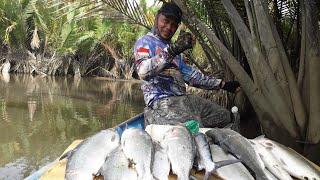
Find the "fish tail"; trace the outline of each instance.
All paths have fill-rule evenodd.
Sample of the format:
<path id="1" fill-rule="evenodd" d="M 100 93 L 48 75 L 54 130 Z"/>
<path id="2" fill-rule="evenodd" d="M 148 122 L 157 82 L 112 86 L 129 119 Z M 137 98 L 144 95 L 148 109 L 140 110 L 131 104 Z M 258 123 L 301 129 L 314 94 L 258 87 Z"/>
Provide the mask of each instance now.
<path id="1" fill-rule="evenodd" d="M 103 175 L 103 165 L 98 171 L 96 174 L 93 174 L 94 177 L 97 177 Z"/>
<path id="2" fill-rule="evenodd" d="M 177 176 L 177 180 L 189 180 L 189 176 L 187 175 L 179 175 L 181 176 L 178 175 L 177 174 L 178 178 Z"/>
<path id="3" fill-rule="evenodd" d="M 237 159 L 234 159 L 230 160 L 226 160 L 215 162 L 215 170 L 224 166 L 230 165 L 236 163 L 241 162 L 241 160 Z"/>
<path id="4" fill-rule="evenodd" d="M 191 175 L 190 174 L 189 180 L 198 180 L 195 176 Z"/>
<path id="5" fill-rule="evenodd" d="M 213 173 L 217 170 L 215 169 L 211 171 L 206 171 L 204 176 L 203 180 L 208 180 L 212 173 Z"/>
<path id="6" fill-rule="evenodd" d="M 254 138 L 254 140 L 264 139 L 265 137 L 264 133 L 263 135 L 257 136 L 259 137 Z"/>
<path id="7" fill-rule="evenodd" d="M 204 176 L 203 180 L 208 180 L 211 175 L 217 171 L 217 169 L 218 169 L 224 166 L 230 165 L 236 163 L 241 162 L 241 160 L 237 159 L 234 159 L 230 160 L 224 160 L 216 162 L 214 164 L 213 169 L 212 167 L 210 171 L 206 171 Z"/>

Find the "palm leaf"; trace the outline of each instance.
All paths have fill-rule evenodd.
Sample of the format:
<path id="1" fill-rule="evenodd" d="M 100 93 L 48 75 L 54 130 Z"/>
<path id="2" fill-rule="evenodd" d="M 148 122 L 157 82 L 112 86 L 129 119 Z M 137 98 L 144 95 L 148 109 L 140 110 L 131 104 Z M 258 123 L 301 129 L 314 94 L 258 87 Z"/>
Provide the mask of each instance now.
<path id="1" fill-rule="evenodd" d="M 29 18 L 33 16 L 34 11 L 35 13 L 36 8 L 36 4 L 38 0 L 30 0 L 26 5 L 26 6 L 23 13 L 23 18 L 25 21 Z"/>
<path id="2" fill-rule="evenodd" d="M 147 17 L 141 8 L 140 8 L 135 0 L 103 0 L 103 2 L 125 15 L 135 23 L 143 26 L 147 28 L 147 29 L 151 29 L 152 25 L 152 21 L 148 18 Z"/>

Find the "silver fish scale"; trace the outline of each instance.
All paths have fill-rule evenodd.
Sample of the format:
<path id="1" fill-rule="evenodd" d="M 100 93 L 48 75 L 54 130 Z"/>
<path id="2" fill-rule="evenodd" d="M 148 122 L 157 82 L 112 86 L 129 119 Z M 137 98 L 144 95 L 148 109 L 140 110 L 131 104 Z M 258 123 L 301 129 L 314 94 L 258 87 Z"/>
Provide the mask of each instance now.
<path id="1" fill-rule="evenodd" d="M 293 150 L 284 146 L 284 145 L 278 143 L 269 139 L 260 137 L 256 137 L 253 141 L 259 143 L 265 147 L 272 155 L 280 161 L 282 165 L 285 169 L 290 175 L 299 179 L 317 180 L 320 179 L 320 171 L 307 161 L 304 157 Z"/>
<path id="2" fill-rule="evenodd" d="M 267 170 L 269 170 L 273 175 L 279 179 L 284 180 L 292 180 L 291 176 L 289 174 L 282 166 L 280 161 L 270 152 L 262 145 L 259 143 L 252 140 L 250 140 L 254 148 L 258 153 L 265 165 Z"/>
<path id="3" fill-rule="evenodd" d="M 153 168 L 152 172 L 155 178 L 161 180 L 168 180 L 168 176 L 170 171 L 170 163 L 167 155 L 163 148 L 160 145 L 156 144 L 155 145 L 155 152 L 154 157 Z"/>
<path id="4" fill-rule="evenodd" d="M 224 179 L 228 179 L 233 180 L 233 179 L 240 180 L 254 180 L 254 179 L 250 173 L 242 163 L 236 163 L 231 165 L 217 169 L 217 173 L 220 177 Z M 213 160 L 216 161 L 235 159 L 237 158 L 233 156 L 232 155 L 225 152 L 220 146 L 213 144 L 210 147 Z"/>
<path id="5" fill-rule="evenodd" d="M 120 138 L 117 132 L 109 129 L 107 130 L 103 130 L 92 136 L 83 141 L 76 149 L 68 159 L 66 170 L 65 179 L 69 180 L 88 179 L 92 179 L 92 175 L 97 173 L 100 168 L 104 163 L 107 156 L 115 149 L 119 146 Z"/>
<path id="6" fill-rule="evenodd" d="M 213 169 L 214 171 L 215 165 L 213 161 L 212 161 L 210 149 L 208 142 L 204 134 L 202 133 L 198 133 L 195 137 L 195 143 L 197 148 L 198 154 L 199 152 L 198 164 L 201 170 L 201 168 L 204 168 L 206 171 L 206 173 L 211 172 Z"/>
<path id="7" fill-rule="evenodd" d="M 170 161 L 172 170 L 178 177 L 178 180 L 189 180 L 189 177 L 190 171 L 193 165 L 195 154 L 195 153 L 192 136 L 186 128 L 181 126 L 182 127 L 175 127 L 169 130 L 166 134 L 162 143 L 162 146 L 166 149 L 168 157 Z"/>
<path id="8" fill-rule="evenodd" d="M 151 172 L 152 162 L 152 160 L 154 149 L 151 137 L 143 130 L 141 129 L 131 128 L 133 129 L 126 129 L 123 133 L 121 139 L 121 146 L 126 157 L 132 162 L 135 167 L 138 174 L 138 179 L 142 179 L 146 180 L 153 179 L 153 176 Z"/>
<path id="9" fill-rule="evenodd" d="M 129 162 L 127 158 L 120 147 L 117 148 L 117 149 L 113 151 L 107 159 L 102 167 L 99 171 L 104 177 L 104 179 L 113 180 L 136 180 L 137 178 L 137 173 L 134 169 L 129 167 Z"/>
<path id="10" fill-rule="evenodd" d="M 265 168 L 263 163 L 259 156 L 251 145 L 249 141 L 238 133 L 234 131 L 229 129 L 225 129 L 213 128 L 213 129 L 205 133 L 211 138 L 213 138 L 214 142 L 218 143 L 223 149 L 232 153 L 242 160 L 242 162 L 246 164 L 255 174 L 257 179 L 268 179 L 266 174 L 265 172 Z"/>

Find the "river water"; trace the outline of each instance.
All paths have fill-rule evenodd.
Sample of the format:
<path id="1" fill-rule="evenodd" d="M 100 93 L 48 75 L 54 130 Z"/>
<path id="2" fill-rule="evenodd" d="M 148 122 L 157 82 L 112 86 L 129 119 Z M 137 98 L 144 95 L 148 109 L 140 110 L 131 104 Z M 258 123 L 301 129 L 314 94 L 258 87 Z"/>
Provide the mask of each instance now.
<path id="1" fill-rule="evenodd" d="M 119 123 L 143 111 L 144 103 L 139 81 L 122 81 L 94 78 L 83 78 L 79 79 L 60 77 L 35 77 L 27 75 L 0 75 L 0 179 L 21 179 L 60 156 L 63 151 L 76 139 L 82 139 L 97 132 L 102 129 L 113 127 Z"/>

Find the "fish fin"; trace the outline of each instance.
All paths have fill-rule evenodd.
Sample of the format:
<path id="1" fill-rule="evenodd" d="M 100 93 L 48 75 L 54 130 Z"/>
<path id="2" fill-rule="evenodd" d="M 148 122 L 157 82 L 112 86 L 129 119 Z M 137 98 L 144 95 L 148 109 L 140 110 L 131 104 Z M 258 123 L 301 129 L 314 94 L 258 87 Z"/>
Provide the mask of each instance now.
<path id="1" fill-rule="evenodd" d="M 68 158 L 76 151 L 77 151 L 77 149 L 87 140 L 83 140 L 83 141 L 79 143 L 76 147 L 68 151 L 62 155 L 59 159 L 59 161 L 63 159 Z"/>
<path id="2" fill-rule="evenodd" d="M 213 170 L 215 170 L 224 166 L 230 165 L 236 163 L 241 162 L 241 160 L 237 159 L 233 159 L 231 160 L 224 160 L 216 162 L 215 163 L 215 169 Z"/>
<path id="3" fill-rule="evenodd" d="M 211 144 L 216 143 L 218 144 L 218 141 L 215 137 L 213 132 L 212 131 L 214 130 L 210 130 L 205 133 L 208 138 L 209 141 L 213 143 Z"/>
<path id="4" fill-rule="evenodd" d="M 94 176 L 92 177 L 97 177 L 102 176 L 103 168 L 104 167 L 101 167 L 96 174 L 91 174 Z"/>
<path id="5" fill-rule="evenodd" d="M 256 142 L 252 140 L 249 139 L 249 143 L 252 145 L 256 145 Z"/>
<path id="6" fill-rule="evenodd" d="M 59 159 L 59 161 L 64 159 L 67 158 L 67 159 L 77 150 L 73 149 L 69 151 L 68 151 L 62 155 Z"/>
<path id="7" fill-rule="evenodd" d="M 74 151 L 72 150 L 69 151 L 63 154 L 62 155 L 59 159 L 60 162 L 62 159 L 68 158 L 67 159 L 71 156 Z"/>
<path id="8" fill-rule="evenodd" d="M 257 140 L 266 138 L 264 134 L 259 136 L 255 138 L 253 139 L 256 140 Z"/>
<path id="9" fill-rule="evenodd" d="M 287 165 L 283 165 L 282 168 L 290 175 L 298 179 L 304 179 L 300 176 L 302 175 L 300 175 L 294 171 L 290 169 Z"/>
<path id="10" fill-rule="evenodd" d="M 198 180 L 195 176 L 191 175 L 190 174 L 189 180 Z"/>
<path id="11" fill-rule="evenodd" d="M 212 173 L 213 173 L 217 170 L 212 170 L 214 171 L 206 171 L 204 176 L 203 180 L 208 180 Z"/>

